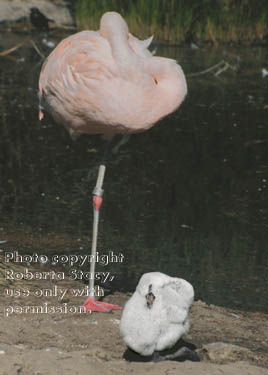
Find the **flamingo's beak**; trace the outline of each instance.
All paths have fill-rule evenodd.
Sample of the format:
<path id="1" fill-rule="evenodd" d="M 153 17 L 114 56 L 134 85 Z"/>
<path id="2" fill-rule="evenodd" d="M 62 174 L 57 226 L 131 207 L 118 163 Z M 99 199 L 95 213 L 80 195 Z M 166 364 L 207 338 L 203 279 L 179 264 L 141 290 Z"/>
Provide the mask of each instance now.
<path id="1" fill-rule="evenodd" d="M 42 111 L 40 109 L 39 112 L 39 121 L 41 121 L 44 117 L 44 115 Z"/>
<path id="2" fill-rule="evenodd" d="M 43 111 L 44 107 L 42 106 L 45 96 L 45 90 L 43 88 L 38 92 L 39 104 L 39 121 L 40 121 L 44 118 L 44 114 Z"/>

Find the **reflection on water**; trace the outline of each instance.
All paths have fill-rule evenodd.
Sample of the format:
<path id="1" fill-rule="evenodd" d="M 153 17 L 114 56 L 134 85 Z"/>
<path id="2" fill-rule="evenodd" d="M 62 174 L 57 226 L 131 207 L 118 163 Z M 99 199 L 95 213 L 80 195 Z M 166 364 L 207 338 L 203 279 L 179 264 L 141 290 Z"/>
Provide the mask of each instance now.
<path id="1" fill-rule="evenodd" d="M 188 79 L 189 91 L 187 99 L 178 112 L 168 117 L 150 131 L 133 137 L 110 158 L 105 183 L 105 198 L 101 216 L 99 250 L 107 254 L 109 250 L 125 253 L 124 263 L 112 264 L 108 267 L 127 288 L 132 289 L 142 273 L 156 270 L 183 277 L 193 283 L 198 298 L 210 303 L 251 310 L 267 311 L 267 268 L 268 264 L 267 245 L 268 157 L 267 153 L 268 131 L 267 125 L 268 99 L 267 93 L 268 79 L 261 79 L 261 69 L 267 60 L 268 50 L 260 47 L 212 49 L 201 48 L 197 50 L 158 46 L 157 54 L 169 56 L 180 61 L 186 73 L 202 70 L 224 59 L 237 66 L 238 72 L 228 71 L 216 78 L 210 75 Z M 77 240 L 91 235 L 91 192 L 94 186 L 97 171 L 96 167 L 102 151 L 102 139 L 98 136 L 83 136 L 73 143 L 63 128 L 55 124 L 48 115 L 43 123 L 38 123 L 37 82 L 41 66 L 40 57 L 29 43 L 11 55 L 0 59 L 0 103 L 1 107 L 0 134 L 0 183 L 1 237 L 12 226 L 31 228 L 38 235 L 52 232 L 71 237 L 77 242 L 67 250 L 78 253 L 84 251 Z M 18 42 L 18 38 L 9 33 L 2 48 L 7 48 Z M 27 251 L 45 252 L 46 248 L 40 242 L 40 249 L 28 247 Z M 50 52 L 36 39 L 36 41 L 46 55 Z M 57 241 L 53 247 L 57 252 Z"/>

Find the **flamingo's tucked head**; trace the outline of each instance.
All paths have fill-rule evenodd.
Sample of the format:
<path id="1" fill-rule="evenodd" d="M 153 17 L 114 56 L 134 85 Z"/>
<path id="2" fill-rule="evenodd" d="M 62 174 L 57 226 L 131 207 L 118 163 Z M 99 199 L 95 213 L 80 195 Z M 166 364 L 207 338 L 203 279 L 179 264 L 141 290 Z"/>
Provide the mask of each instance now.
<path id="1" fill-rule="evenodd" d="M 101 36 L 108 40 L 115 35 L 122 35 L 126 36 L 126 39 L 128 39 L 128 27 L 125 21 L 122 17 L 121 15 L 116 12 L 106 12 L 102 17 L 100 23 L 100 32 Z"/>

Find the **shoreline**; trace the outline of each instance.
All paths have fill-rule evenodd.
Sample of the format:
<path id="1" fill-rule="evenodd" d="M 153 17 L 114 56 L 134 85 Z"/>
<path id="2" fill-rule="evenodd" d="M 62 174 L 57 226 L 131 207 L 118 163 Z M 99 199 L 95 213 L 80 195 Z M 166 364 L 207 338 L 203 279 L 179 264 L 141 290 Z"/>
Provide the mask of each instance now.
<path id="1" fill-rule="evenodd" d="M 182 362 L 168 361 L 160 363 L 148 362 L 148 358 L 139 356 L 128 361 L 129 354 L 119 334 L 119 327 L 121 312 L 116 310 L 113 314 L 92 313 L 86 314 L 22 314 L 5 317 L 0 313 L 1 335 L 0 347 L 2 374 L 14 375 L 18 373 L 18 365 L 22 375 L 51 375 L 58 371 L 62 371 L 66 374 L 78 374 L 85 370 L 92 375 L 101 373 L 106 374 L 122 374 L 130 371 L 139 374 L 174 374 L 181 370 L 186 374 L 198 375 L 204 373 L 238 375 L 246 373 L 250 375 L 267 375 L 268 363 L 267 357 L 268 349 L 268 314 L 239 312 L 214 306 L 208 306 L 204 302 L 198 301 L 194 303 L 190 316 L 191 327 L 188 335 L 183 338 L 183 343 L 195 348 L 202 362 Z M 125 294 L 117 294 L 106 298 L 107 302 L 124 304 L 129 297 Z M 55 303 L 50 298 L 46 303 Z M 16 299 L 16 304 L 20 303 L 22 299 Z M 77 304 L 78 300 L 68 302 Z M 1 295 L 0 302 L 4 302 Z"/>
<path id="2" fill-rule="evenodd" d="M 175 374 L 182 370 L 185 374 L 198 375 L 204 373 L 239 375 L 267 375 L 268 363 L 268 314 L 257 312 L 246 312 L 207 304 L 201 301 L 195 301 L 190 312 L 190 332 L 177 345 L 188 345 L 196 350 L 202 362 L 182 362 L 168 361 L 160 363 L 149 362 L 147 357 L 136 356 L 129 361 L 130 357 L 126 347 L 119 334 L 120 317 L 122 312 L 118 310 L 110 314 L 92 312 L 75 314 L 72 309 L 76 309 L 83 304 L 85 297 L 78 293 L 65 293 L 73 288 L 85 288 L 84 284 L 80 281 L 74 281 L 69 279 L 57 280 L 5 280 L 2 276 L 1 289 L 37 291 L 61 290 L 61 293 L 44 294 L 38 297 L 36 293 L 19 294 L 17 297 L 0 294 L 0 303 L 2 307 L 0 316 L 1 336 L 0 347 L 2 374 L 45 375 L 55 374 L 55 368 L 65 374 L 80 374 L 84 371 L 90 372 L 90 375 L 105 374 L 123 374 L 130 371 L 139 374 Z M 104 297 L 105 301 L 123 306 L 130 297 L 130 293 L 116 293 Z M 17 272 L 23 270 L 23 264 L 4 263 L 4 254 L 0 254 L 0 272 L 3 277 L 6 268 L 14 267 Z M 38 309 L 23 311 L 24 305 L 31 306 L 47 305 L 47 313 L 39 313 Z M 19 310 L 19 314 L 4 315 L 3 309 L 9 306 Z M 68 312 L 62 313 L 53 310 L 57 309 L 64 310 Z M 64 295 L 64 299 L 59 299 L 59 295 Z"/>

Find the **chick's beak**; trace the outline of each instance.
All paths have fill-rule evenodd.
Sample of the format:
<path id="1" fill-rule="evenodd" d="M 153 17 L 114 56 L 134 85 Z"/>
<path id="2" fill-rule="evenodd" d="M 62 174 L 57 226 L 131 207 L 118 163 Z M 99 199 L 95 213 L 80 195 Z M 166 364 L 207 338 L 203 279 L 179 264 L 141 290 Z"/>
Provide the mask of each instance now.
<path id="1" fill-rule="evenodd" d="M 155 298 L 154 294 L 151 292 L 150 292 L 145 296 L 146 300 L 147 306 L 150 310 L 151 309 L 154 302 Z"/>

